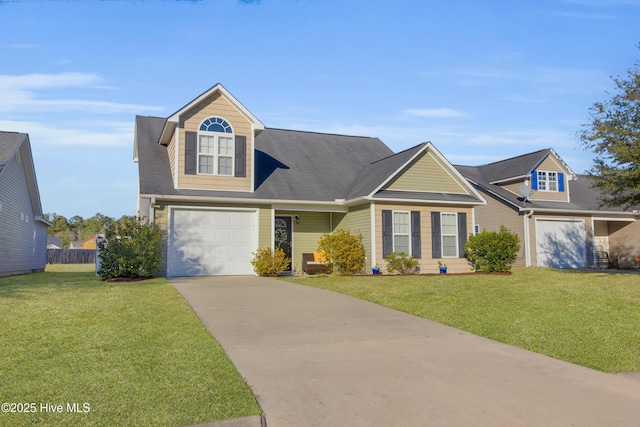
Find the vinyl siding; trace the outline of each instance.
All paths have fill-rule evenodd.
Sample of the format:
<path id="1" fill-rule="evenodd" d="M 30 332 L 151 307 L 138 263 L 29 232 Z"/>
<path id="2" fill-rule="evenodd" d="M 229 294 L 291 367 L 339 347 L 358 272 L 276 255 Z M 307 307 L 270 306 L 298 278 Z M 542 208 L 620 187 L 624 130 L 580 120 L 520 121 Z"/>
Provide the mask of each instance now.
<path id="1" fill-rule="evenodd" d="M 334 230 L 340 228 L 353 232 L 361 232 L 363 243 L 365 247 L 367 260 L 365 266 L 365 272 L 370 272 L 372 265 L 371 246 L 372 248 L 371 222 L 370 207 L 369 203 L 362 205 L 350 208 L 348 213 L 344 214 L 334 215 L 334 223 L 333 221 Z"/>
<path id="2" fill-rule="evenodd" d="M 467 235 L 470 236 L 473 232 L 473 222 L 472 208 L 467 207 L 441 206 L 434 207 L 430 206 L 387 204 L 375 203 L 376 232 L 376 263 L 386 272 L 387 263 L 382 256 L 383 252 L 382 243 L 382 210 L 411 211 L 420 211 L 422 257 L 419 263 L 421 274 L 438 273 L 438 263 L 439 259 L 432 258 L 431 212 L 447 212 L 456 213 L 463 212 L 467 214 Z M 464 258 L 445 258 L 440 260 L 446 264 L 450 273 L 461 273 L 471 271 L 471 267 L 468 261 Z"/>
<path id="3" fill-rule="evenodd" d="M 176 173 L 175 165 L 176 159 L 176 152 L 175 148 L 176 140 L 176 134 L 174 133 L 167 147 L 167 151 L 169 159 L 171 170 L 171 174 L 173 178 L 174 184 L 176 180 L 175 172 Z"/>
<path id="4" fill-rule="evenodd" d="M 408 167 L 385 187 L 390 190 L 411 191 L 446 193 L 469 194 L 468 190 L 459 182 L 458 178 L 448 172 L 448 168 L 443 165 L 429 152 L 424 152 L 417 158 L 407 166 Z"/>
<path id="5" fill-rule="evenodd" d="M 520 243 L 520 249 L 513 267 L 526 267 L 525 248 L 524 217 L 515 210 L 508 207 L 488 194 L 482 193 L 487 201 L 487 205 L 480 205 L 475 208 L 475 219 L 476 225 L 479 225 L 479 231 L 499 231 L 503 225 L 513 233 L 518 235 Z"/>
<path id="6" fill-rule="evenodd" d="M 197 105 L 188 113 L 181 117 L 185 125 L 175 130 L 180 133 L 180 146 L 178 162 L 179 188 L 240 191 L 251 191 L 252 177 L 252 160 L 253 152 L 252 148 L 253 134 L 251 124 L 244 115 L 229 103 L 224 97 L 216 93 L 210 96 Z M 185 131 L 197 132 L 202 121 L 211 116 L 221 117 L 231 125 L 236 136 L 246 136 L 246 156 L 246 177 L 196 175 L 184 175 L 185 153 L 184 144 L 186 140 Z"/>
<path id="7" fill-rule="evenodd" d="M 322 234 L 330 232 L 331 214 L 326 212 L 298 211 L 276 211 L 276 216 L 290 216 L 293 218 L 297 215 L 300 219 L 297 225 L 293 219 L 292 224 L 293 240 L 292 244 L 293 248 L 293 264 L 294 272 L 297 274 L 302 272 L 302 253 L 311 253 L 317 250 L 318 246 L 318 242 Z"/>
<path id="8" fill-rule="evenodd" d="M 635 258 L 640 255 L 640 221 L 626 222 L 611 221 L 608 223 L 609 239 L 609 251 L 611 256 L 619 258 L 619 266 L 627 268 L 636 268 Z"/>
<path id="9" fill-rule="evenodd" d="M 537 256 L 536 219 L 581 220 L 585 222 L 586 243 L 586 266 L 588 267 L 592 265 L 593 261 L 594 248 L 593 243 L 593 230 L 591 216 L 567 215 L 557 215 L 533 215 L 530 221 L 531 263 L 532 266 L 538 266 Z"/>
<path id="10" fill-rule="evenodd" d="M 47 259 L 46 245 L 47 233 L 47 227 L 34 221 L 34 213 L 28 188 L 25 167 L 14 158 L 5 167 L 0 175 L 0 202 L 2 206 L 0 213 L 0 276 L 4 275 L 25 273 L 44 270 Z M 21 216 L 26 216 L 28 222 L 22 221 Z"/>

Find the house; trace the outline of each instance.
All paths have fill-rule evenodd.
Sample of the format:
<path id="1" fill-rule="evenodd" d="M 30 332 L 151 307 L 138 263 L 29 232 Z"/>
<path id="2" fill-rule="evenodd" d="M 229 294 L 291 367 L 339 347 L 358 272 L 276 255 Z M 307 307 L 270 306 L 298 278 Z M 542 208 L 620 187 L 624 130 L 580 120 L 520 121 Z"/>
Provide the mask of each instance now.
<path id="1" fill-rule="evenodd" d="M 438 272 L 438 261 L 444 261 L 452 272 L 470 271 L 470 267 L 464 256 L 463 246 L 475 225 L 473 207 L 487 203 L 479 192 L 458 172 L 429 141 L 395 154 L 378 138 L 268 128 L 220 84 L 216 84 L 166 118 L 137 116 L 135 126 L 134 159 L 139 165 L 138 213 L 160 227 L 168 239 L 163 274 L 174 276 L 254 274 L 250 262 L 256 249 L 262 247 L 283 247 L 292 259 L 291 272 L 301 272 L 303 254 L 313 252 L 321 235 L 339 228 L 361 233 L 366 250 L 366 272 L 375 264 L 383 266 L 385 254 L 402 251 L 419 259 L 422 272 Z"/>
<path id="2" fill-rule="evenodd" d="M 456 166 L 457 170 L 486 198 L 488 204 L 477 206 L 475 212 L 476 230 L 496 231 L 503 225 L 519 236 L 521 249 L 514 267 L 537 266 L 564 268 L 596 267 L 596 251 L 606 251 L 613 257 L 618 257 L 620 267 L 636 267 L 635 258 L 640 255 L 640 226 L 638 211 L 625 211 L 620 208 L 599 207 L 599 193 L 593 189 L 590 176 L 576 174 L 553 149 L 545 149 L 481 166 Z"/>
<path id="3" fill-rule="evenodd" d="M 62 241 L 60 237 L 54 236 L 47 236 L 47 249 L 64 249 Z"/>
<path id="4" fill-rule="evenodd" d="M 47 261 L 47 229 L 50 225 L 44 220 L 28 133 L 0 132 L 0 276 L 43 271 Z"/>

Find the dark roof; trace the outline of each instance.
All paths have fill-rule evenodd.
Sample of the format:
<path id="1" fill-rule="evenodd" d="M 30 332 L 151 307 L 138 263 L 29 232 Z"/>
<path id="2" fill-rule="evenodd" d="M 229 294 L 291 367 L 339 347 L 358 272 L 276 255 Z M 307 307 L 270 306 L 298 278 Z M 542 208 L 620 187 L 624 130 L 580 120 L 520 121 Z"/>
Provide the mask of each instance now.
<path id="1" fill-rule="evenodd" d="M 23 133 L 11 132 L 6 132 L 0 131 L 0 173 L 11 159 L 24 141 L 27 137 L 27 134 Z"/>
<path id="2" fill-rule="evenodd" d="M 484 165 L 478 167 L 486 180 L 490 182 L 502 181 L 518 177 L 524 176 L 530 173 L 551 153 L 551 149 L 545 149 L 496 162 Z"/>
<path id="3" fill-rule="evenodd" d="M 166 119 L 154 117 L 136 116 L 136 137 L 138 153 L 140 194 L 197 196 L 318 201 L 331 201 L 344 198 L 350 194 L 366 166 L 378 160 L 393 155 L 392 151 L 377 138 L 328 134 L 267 128 L 258 134 L 255 139 L 255 187 L 255 192 L 243 192 L 204 190 L 176 190 L 173 185 L 167 148 L 158 143 Z"/>

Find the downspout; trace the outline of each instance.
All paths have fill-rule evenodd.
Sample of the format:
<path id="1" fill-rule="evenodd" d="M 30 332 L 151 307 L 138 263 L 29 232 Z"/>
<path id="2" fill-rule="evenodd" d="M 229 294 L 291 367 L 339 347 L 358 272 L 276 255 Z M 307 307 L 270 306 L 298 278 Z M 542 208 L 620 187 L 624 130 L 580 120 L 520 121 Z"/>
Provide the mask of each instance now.
<path id="1" fill-rule="evenodd" d="M 525 257 L 525 267 L 531 267 L 531 247 L 530 230 L 530 226 L 529 221 L 532 217 L 534 213 L 534 210 L 530 210 L 527 214 L 524 215 L 524 235 L 525 243 L 524 241 Z"/>

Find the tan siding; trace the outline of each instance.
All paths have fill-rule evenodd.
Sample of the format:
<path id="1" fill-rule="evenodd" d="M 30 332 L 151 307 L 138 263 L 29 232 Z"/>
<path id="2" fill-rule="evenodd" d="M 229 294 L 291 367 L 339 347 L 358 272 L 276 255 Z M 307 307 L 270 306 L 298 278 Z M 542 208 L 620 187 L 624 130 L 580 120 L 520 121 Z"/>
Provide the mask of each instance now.
<path id="1" fill-rule="evenodd" d="M 483 194 L 487 201 L 487 205 L 480 205 L 475 208 L 476 223 L 479 227 L 479 231 L 498 231 L 503 225 L 513 233 L 518 235 L 520 243 L 520 249 L 513 267 L 526 267 L 525 248 L 524 217 L 518 214 L 518 212 L 506 206 L 487 194 Z"/>
<path id="2" fill-rule="evenodd" d="M 365 271 L 370 271 L 372 264 L 372 260 L 371 247 L 372 243 L 371 228 L 371 222 L 370 205 L 367 204 L 362 205 L 350 208 L 348 213 L 338 215 L 334 214 L 334 230 L 340 228 L 351 231 L 352 233 L 359 232 L 362 236 L 363 243 L 365 247 L 367 260 L 365 266 Z"/>
<path id="3" fill-rule="evenodd" d="M 4 168 L 0 177 L 0 202 L 2 206 L 0 212 L 0 275 L 17 274 L 44 270 L 47 259 L 46 244 L 47 228 L 34 220 L 34 214 L 27 184 L 26 171 L 22 163 L 12 159 Z M 21 220 L 21 214 L 26 215 L 28 222 Z"/>
<path id="4" fill-rule="evenodd" d="M 276 216 L 291 216 L 293 219 L 296 215 L 300 218 L 298 225 L 292 220 L 293 236 L 293 267 L 295 273 L 302 273 L 302 253 L 311 253 L 317 250 L 318 246 L 318 242 L 322 234 L 330 232 L 330 213 L 325 212 L 297 211 L 276 211 Z"/>
<path id="5" fill-rule="evenodd" d="M 468 194 L 468 190 L 461 184 L 457 178 L 448 171 L 447 167 L 441 164 L 431 153 L 425 152 L 408 165 L 407 169 L 401 173 L 385 187 L 391 190 L 432 192 L 459 193 Z"/>
<path id="6" fill-rule="evenodd" d="M 251 124 L 246 117 L 223 97 L 216 93 L 207 98 L 197 105 L 188 113 L 183 116 L 183 127 L 177 129 L 180 134 L 180 146 L 178 162 L 179 184 L 180 188 L 208 189 L 215 190 L 251 191 L 252 180 L 251 175 L 253 171 L 251 167 L 253 153 L 251 149 L 253 134 Z M 246 136 L 247 144 L 246 151 L 247 155 L 246 162 L 247 177 L 242 178 L 238 177 L 195 175 L 184 175 L 185 154 L 184 150 L 185 132 L 190 131 L 197 132 L 202 121 L 211 116 L 217 116 L 227 120 L 232 127 L 236 136 Z"/>
<path id="7" fill-rule="evenodd" d="M 523 196 L 522 195 L 520 191 L 520 186 L 522 186 L 525 182 L 523 178 L 522 180 L 520 180 L 502 185 L 501 186 L 505 189 L 519 196 Z"/>
<path id="8" fill-rule="evenodd" d="M 419 264 L 421 273 L 438 273 L 438 261 L 440 260 L 446 264 L 450 273 L 459 273 L 471 271 L 471 267 L 468 261 L 464 258 L 452 258 L 436 259 L 432 258 L 431 212 L 465 212 L 467 215 L 467 235 L 470 236 L 473 231 L 473 226 L 472 209 L 468 207 L 440 207 L 418 206 L 376 203 L 375 207 L 376 225 L 375 235 L 376 247 L 376 263 L 386 272 L 386 262 L 382 256 L 383 252 L 382 245 L 382 210 L 391 210 L 420 211 L 421 232 L 422 244 L 422 257 Z"/>
<path id="9" fill-rule="evenodd" d="M 565 184 L 565 192 L 553 191 L 533 191 L 530 200 L 545 201 L 568 201 L 568 191 L 567 176 L 565 172 L 564 176 Z M 563 168 L 553 159 L 549 155 L 535 170 L 551 172 L 564 173 Z"/>
<path id="10" fill-rule="evenodd" d="M 609 251 L 611 255 L 619 257 L 619 266 L 625 268 L 636 268 L 635 258 L 640 255 L 640 221 L 628 222 L 618 222 L 610 221 L 608 226 L 609 236 Z"/>
<path id="11" fill-rule="evenodd" d="M 171 175 L 173 178 L 175 184 L 175 171 L 176 173 L 175 167 L 176 157 L 175 152 L 176 152 L 175 148 L 176 140 L 176 134 L 174 134 L 171 139 L 169 144 L 167 147 L 167 151 L 169 159 L 171 170 Z"/>

